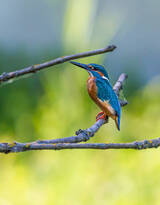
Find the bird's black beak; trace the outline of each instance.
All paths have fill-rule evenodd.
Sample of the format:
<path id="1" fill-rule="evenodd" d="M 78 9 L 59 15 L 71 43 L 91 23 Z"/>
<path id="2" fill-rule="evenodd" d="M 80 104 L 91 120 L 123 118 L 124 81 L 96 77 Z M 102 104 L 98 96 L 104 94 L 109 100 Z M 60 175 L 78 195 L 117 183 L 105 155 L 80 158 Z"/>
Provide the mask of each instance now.
<path id="1" fill-rule="evenodd" d="M 82 68 L 86 70 L 89 70 L 89 68 L 87 64 L 84 64 L 73 61 L 70 61 L 71 64 L 72 62 L 72 64 Z"/>

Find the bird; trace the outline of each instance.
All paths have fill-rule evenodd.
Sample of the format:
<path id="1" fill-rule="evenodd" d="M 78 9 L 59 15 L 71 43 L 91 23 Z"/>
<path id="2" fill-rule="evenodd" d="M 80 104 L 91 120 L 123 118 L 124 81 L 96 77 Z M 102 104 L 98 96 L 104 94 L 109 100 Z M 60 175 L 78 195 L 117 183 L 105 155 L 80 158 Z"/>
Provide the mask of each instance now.
<path id="1" fill-rule="evenodd" d="M 87 87 L 88 93 L 91 98 L 101 110 L 101 112 L 96 116 L 96 120 L 103 119 L 107 120 L 109 116 L 111 118 L 115 121 L 115 122 L 117 129 L 120 131 L 121 108 L 118 98 L 118 97 L 114 91 L 110 82 L 109 76 L 106 70 L 102 65 L 94 64 L 95 63 L 87 64 L 80 63 L 73 61 L 69 61 L 74 65 L 80 67 L 84 69 L 88 72 L 89 76 L 88 80 L 87 81 Z"/>

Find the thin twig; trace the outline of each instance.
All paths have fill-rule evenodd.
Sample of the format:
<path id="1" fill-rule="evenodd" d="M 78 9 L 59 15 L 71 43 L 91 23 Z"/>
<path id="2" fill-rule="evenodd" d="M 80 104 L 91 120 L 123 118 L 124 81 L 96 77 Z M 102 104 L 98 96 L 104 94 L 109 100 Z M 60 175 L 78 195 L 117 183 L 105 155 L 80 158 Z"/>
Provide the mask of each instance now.
<path id="1" fill-rule="evenodd" d="M 128 75 L 124 73 L 122 73 L 119 78 L 116 82 L 113 88 L 117 95 L 119 96 L 120 91 L 123 89 L 123 85 L 124 81 L 128 78 Z"/>
<path id="2" fill-rule="evenodd" d="M 13 144 L 5 143 L 0 143 L 0 152 L 3 153 L 12 153 L 28 151 L 35 150 L 54 150 L 73 149 L 97 149 L 101 150 L 112 149 L 137 149 L 139 150 L 151 148 L 156 148 L 160 146 L 160 138 L 156 138 L 158 139 L 146 140 L 137 142 L 125 143 L 107 143 L 109 144 L 101 143 L 91 143 L 93 144 L 87 143 L 78 144 L 76 143 L 67 143 L 49 144 L 41 144 L 33 142 L 31 143 L 20 143 L 14 142 Z"/>
<path id="3" fill-rule="evenodd" d="M 7 73 L 5 72 L 0 75 L 0 83 L 5 82 L 11 79 L 12 79 L 32 73 L 36 73 L 36 72 L 49 67 L 69 61 L 75 59 L 87 57 L 104 53 L 113 51 L 116 47 L 117 46 L 112 45 L 105 48 L 85 52 L 72 55 L 64 56 L 60 57 L 50 61 L 39 64 L 33 65 L 23 69 L 14 71 L 12 72 Z"/>
<path id="4" fill-rule="evenodd" d="M 115 84 L 113 88 L 118 97 L 119 97 L 120 92 L 123 88 L 124 83 L 125 81 L 128 77 L 128 75 L 124 73 L 122 73 L 119 78 Z M 119 101 L 121 105 L 121 107 L 122 107 L 128 104 L 128 101 L 119 99 Z"/>

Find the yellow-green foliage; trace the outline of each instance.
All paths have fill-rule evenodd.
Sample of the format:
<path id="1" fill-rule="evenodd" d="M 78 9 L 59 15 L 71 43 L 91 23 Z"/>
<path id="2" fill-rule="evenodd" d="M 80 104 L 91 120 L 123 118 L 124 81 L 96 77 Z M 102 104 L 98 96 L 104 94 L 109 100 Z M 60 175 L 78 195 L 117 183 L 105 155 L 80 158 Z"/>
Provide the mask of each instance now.
<path id="1" fill-rule="evenodd" d="M 150 149 L 142 151 L 130 150 L 108 150 L 104 151 L 94 150 L 74 150 L 52 151 L 36 151 L 17 154 L 1 155 L 0 188 L 0 204 L 7 205 L 26 205 L 31 204 L 48 205 L 52 204 L 61 205 L 66 204 L 86 205 L 90 204 L 95 205 L 104 205 L 108 204 L 112 205 L 129 204 L 134 205 L 159 204 L 160 183 L 159 176 L 160 176 L 159 149 Z M 78 76 L 76 70 L 68 72 L 67 67 L 64 72 L 59 75 L 57 70 L 57 76 L 51 71 L 53 75 L 43 82 L 45 91 L 43 96 L 40 100 L 36 111 L 33 117 L 37 137 L 41 138 L 53 138 L 69 136 L 73 134 L 79 128 L 85 128 L 91 125 L 95 120 L 95 116 L 99 110 L 91 101 L 87 94 L 85 86 L 85 81 L 87 74 L 79 71 Z M 123 108 L 121 124 L 121 132 L 117 131 L 112 120 L 100 130 L 91 142 L 127 142 L 135 140 L 148 139 L 159 137 L 160 129 L 159 103 L 160 101 L 160 88 L 159 79 L 153 81 L 136 93 L 136 95 L 130 99 L 129 105 Z M 67 82 L 72 81 L 72 83 Z"/>

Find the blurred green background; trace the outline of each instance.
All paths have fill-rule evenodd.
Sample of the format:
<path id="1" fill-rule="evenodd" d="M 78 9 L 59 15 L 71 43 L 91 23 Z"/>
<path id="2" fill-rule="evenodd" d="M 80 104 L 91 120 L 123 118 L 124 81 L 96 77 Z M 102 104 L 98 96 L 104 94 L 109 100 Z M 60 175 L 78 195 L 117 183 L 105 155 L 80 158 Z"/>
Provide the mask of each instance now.
<path id="1" fill-rule="evenodd" d="M 105 0 L 65 0 L 61 1 L 55 0 L 6 0 L 1 2 L 0 13 L 0 73 L 23 68 L 33 64 L 41 63 L 58 57 L 103 47 L 110 44 L 114 44 L 118 47 L 114 52 L 78 60 L 79 62 L 104 64 L 107 69 L 113 84 L 122 72 L 126 72 L 130 76 L 124 88 L 124 93 L 129 102 L 128 106 L 122 108 L 121 132 L 117 131 L 113 121 L 103 127 L 90 142 L 128 142 L 159 137 L 160 129 L 160 122 L 159 107 L 160 101 L 159 50 L 160 46 L 159 37 L 160 33 L 159 20 L 160 14 L 159 10 L 160 4 L 158 0 L 149 1 Z M 52 204 L 61 205 L 66 204 L 86 205 L 90 204 L 94 205 L 147 204 L 159 204 L 160 184 L 160 171 L 159 148 L 141 151 L 129 150 L 108 150 L 104 151 L 92 150 L 35 151 L 16 154 L 0 155 L 0 204 L 7 205 L 26 205 L 31 204 L 48 205 Z M 1 115 L 0 122 L 0 142 L 11 142 L 15 140 L 22 142 L 40 139 L 47 139 L 71 136 L 80 128 L 87 128 L 95 122 L 95 117 L 99 110 L 89 97 L 86 91 L 86 81 L 89 75 L 82 70 L 66 63 L 45 70 L 26 78 L 1 86 L 0 111 Z"/>

